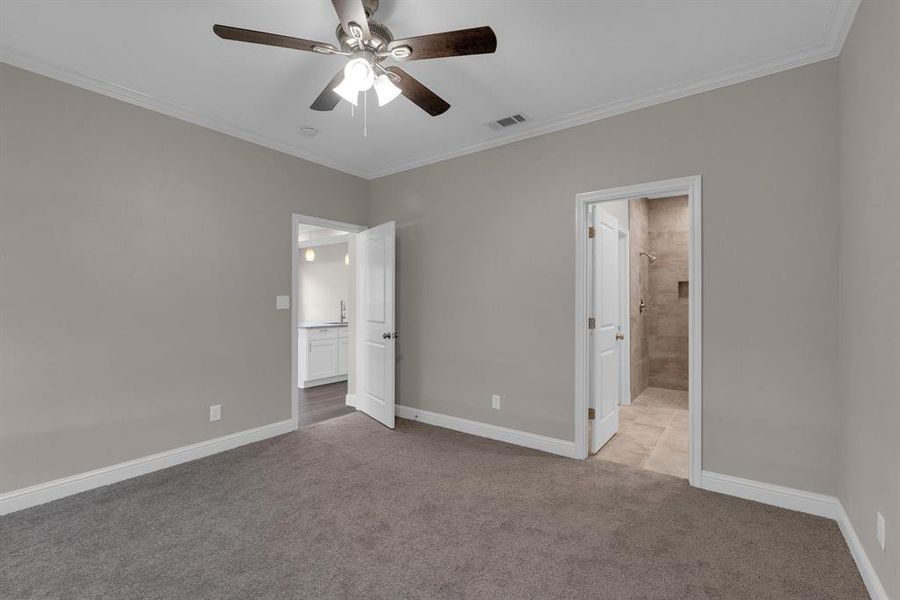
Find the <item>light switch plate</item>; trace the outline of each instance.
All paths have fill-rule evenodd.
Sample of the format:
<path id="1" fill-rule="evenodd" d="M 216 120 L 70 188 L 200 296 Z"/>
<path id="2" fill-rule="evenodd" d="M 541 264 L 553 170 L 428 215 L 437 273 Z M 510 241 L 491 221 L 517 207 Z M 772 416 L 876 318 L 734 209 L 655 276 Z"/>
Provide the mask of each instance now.
<path id="1" fill-rule="evenodd" d="M 876 512 L 876 537 L 882 551 L 885 551 L 885 529 L 886 525 L 884 516 L 880 512 Z"/>
<path id="2" fill-rule="evenodd" d="M 276 298 L 276 310 L 285 310 L 290 308 L 290 296 L 282 295 L 278 295 Z"/>

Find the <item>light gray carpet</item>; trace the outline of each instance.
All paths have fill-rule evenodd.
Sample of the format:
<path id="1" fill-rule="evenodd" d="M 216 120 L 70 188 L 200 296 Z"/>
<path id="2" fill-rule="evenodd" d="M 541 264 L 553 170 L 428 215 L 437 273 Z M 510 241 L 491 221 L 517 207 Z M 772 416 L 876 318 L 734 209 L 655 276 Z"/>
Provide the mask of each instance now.
<path id="1" fill-rule="evenodd" d="M 0 598 L 99 598 L 186 599 L 217 598 L 648 598 L 849 599 L 866 597 L 863 584 L 835 522 L 690 488 L 684 480 L 601 461 L 573 461 L 403 420 L 393 433 L 360 414 L 350 414 L 284 436 L 4 517 L 0 522 Z"/>

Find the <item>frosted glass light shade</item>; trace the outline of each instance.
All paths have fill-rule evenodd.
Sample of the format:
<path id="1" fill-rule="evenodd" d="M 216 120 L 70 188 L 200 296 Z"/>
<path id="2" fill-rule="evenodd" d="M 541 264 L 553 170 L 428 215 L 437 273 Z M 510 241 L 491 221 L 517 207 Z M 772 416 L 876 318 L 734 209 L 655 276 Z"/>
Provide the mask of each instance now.
<path id="1" fill-rule="evenodd" d="M 375 79 L 374 84 L 375 91 L 378 98 L 379 106 L 383 106 L 387 104 L 397 97 L 402 91 L 393 83 L 388 75 L 382 74 Z"/>
<path id="2" fill-rule="evenodd" d="M 314 261 L 316 256 L 313 248 L 307 248 L 304 255 L 306 263 L 307 262 L 312 262 Z"/>
<path id="3" fill-rule="evenodd" d="M 354 106 L 357 106 L 359 90 L 355 87 L 345 78 L 340 84 L 332 90 Z"/>
<path id="4" fill-rule="evenodd" d="M 344 264 L 349 266 L 350 262 L 349 254 L 347 253 L 344 258 Z"/>
<path id="5" fill-rule="evenodd" d="M 366 60 L 362 58 L 354 58 L 347 63 L 344 70 L 344 80 L 359 91 L 365 91 L 372 87 L 375 78 L 373 69 L 370 63 Z"/>

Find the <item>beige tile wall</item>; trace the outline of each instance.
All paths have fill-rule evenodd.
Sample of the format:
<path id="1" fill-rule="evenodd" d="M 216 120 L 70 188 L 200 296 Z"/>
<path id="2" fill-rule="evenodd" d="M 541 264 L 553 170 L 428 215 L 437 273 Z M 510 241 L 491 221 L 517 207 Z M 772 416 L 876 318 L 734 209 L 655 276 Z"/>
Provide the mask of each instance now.
<path id="1" fill-rule="evenodd" d="M 639 253 L 649 248 L 649 208 L 647 198 L 633 200 L 629 201 L 629 212 L 630 306 L 630 327 L 631 339 L 630 343 L 631 363 L 631 399 L 635 399 L 648 387 L 650 362 L 648 338 L 649 328 L 647 318 L 649 312 L 640 313 L 639 307 L 641 297 L 649 304 L 649 290 L 648 283 L 649 277 L 648 262 L 645 257 L 640 257 Z"/>
<path id="2" fill-rule="evenodd" d="M 679 297 L 679 281 L 688 281 L 688 196 L 671 198 L 649 200 L 649 252 L 656 255 L 657 260 L 649 266 L 649 310 L 645 310 L 646 321 L 649 325 L 647 335 L 649 359 L 649 386 L 680 390 L 688 390 L 688 297 Z M 641 257 L 642 264 L 648 262 L 645 257 Z"/>

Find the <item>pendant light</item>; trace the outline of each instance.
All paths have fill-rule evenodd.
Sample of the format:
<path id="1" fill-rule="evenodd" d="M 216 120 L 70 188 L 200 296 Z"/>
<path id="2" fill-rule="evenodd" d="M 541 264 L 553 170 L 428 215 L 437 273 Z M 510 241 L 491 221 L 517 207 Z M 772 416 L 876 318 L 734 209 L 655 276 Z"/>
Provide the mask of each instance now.
<path id="1" fill-rule="evenodd" d="M 310 247 L 306 249 L 305 254 L 305 261 L 308 262 L 312 262 L 315 260 L 316 256 L 314 249 Z"/>

